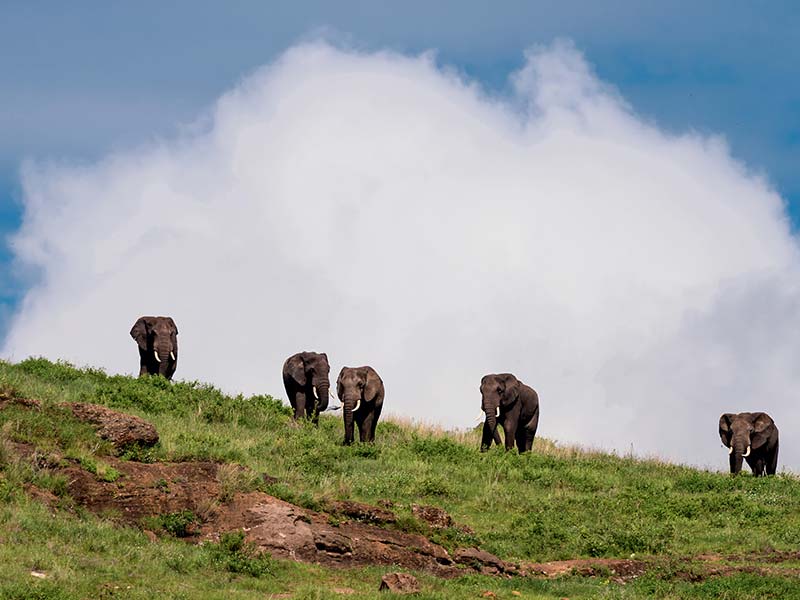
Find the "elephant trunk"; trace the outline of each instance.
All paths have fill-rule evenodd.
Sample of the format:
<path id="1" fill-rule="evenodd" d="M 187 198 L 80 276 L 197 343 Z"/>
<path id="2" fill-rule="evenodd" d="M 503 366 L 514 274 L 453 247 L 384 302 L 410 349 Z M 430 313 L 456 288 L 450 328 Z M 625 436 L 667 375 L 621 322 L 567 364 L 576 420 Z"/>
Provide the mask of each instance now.
<path id="1" fill-rule="evenodd" d="M 156 369 L 159 375 L 166 376 L 169 369 L 170 362 L 175 363 L 174 352 L 171 343 L 158 343 L 161 341 L 157 339 L 152 351 L 152 359 L 155 363 Z"/>
<path id="2" fill-rule="evenodd" d="M 314 397 L 314 402 L 317 408 L 317 412 L 322 412 L 327 409 L 328 405 L 330 390 L 330 386 L 328 382 L 323 380 L 312 383 L 312 393 Z"/>
<path id="3" fill-rule="evenodd" d="M 159 375 L 166 376 L 168 370 L 169 364 L 169 352 L 158 352 L 158 369 Z"/>
<path id="4" fill-rule="evenodd" d="M 484 425 L 481 446 L 481 450 L 484 451 L 488 450 L 491 446 L 493 440 L 500 444 L 497 434 L 497 418 L 499 411 L 499 407 L 487 407 L 485 410 L 486 419 Z"/>
<path id="5" fill-rule="evenodd" d="M 738 474 L 741 470 L 743 462 L 743 459 L 750 455 L 750 441 L 745 437 L 733 439 L 731 445 L 732 451 L 729 455 L 730 471 L 733 474 Z"/>
<path id="6" fill-rule="evenodd" d="M 347 445 L 351 444 L 354 440 L 354 413 L 360 406 L 360 397 L 355 396 L 346 396 L 340 400 L 342 400 L 343 407 L 344 429 L 345 429 L 344 444 Z"/>

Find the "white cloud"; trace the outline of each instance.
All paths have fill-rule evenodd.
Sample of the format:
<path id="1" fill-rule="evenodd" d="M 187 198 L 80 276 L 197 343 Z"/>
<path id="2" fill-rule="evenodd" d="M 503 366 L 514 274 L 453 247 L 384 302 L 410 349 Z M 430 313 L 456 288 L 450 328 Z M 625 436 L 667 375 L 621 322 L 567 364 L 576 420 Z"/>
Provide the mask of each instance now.
<path id="1" fill-rule="evenodd" d="M 218 100 L 205 130 L 159 144 L 113 155 L 91 166 L 29 165 L 24 171 L 25 220 L 14 247 L 20 262 L 42 273 L 13 322 L 2 355 L 18 360 L 36 354 L 133 374 L 139 357 L 127 331 L 140 314 L 172 314 L 180 329 L 181 356 L 177 377 L 209 381 L 228 390 L 284 395 L 279 372 L 285 357 L 303 348 L 328 352 L 334 377 L 342 365 L 373 364 L 387 383 L 386 410 L 458 427 L 474 424 L 480 413 L 479 380 L 486 372 L 511 371 L 541 392 L 542 436 L 723 468 L 727 458 L 715 431 L 722 411 L 767 410 L 783 430 L 782 465 L 800 468 L 800 453 L 789 441 L 790 428 L 800 417 L 800 347 L 794 334 L 800 325 L 799 256 L 780 198 L 765 181 L 731 158 L 723 140 L 692 134 L 673 136 L 635 115 L 614 90 L 597 79 L 578 51 L 562 42 L 528 52 L 526 66 L 513 76 L 513 97 L 496 99 L 426 56 L 350 52 L 316 42 L 295 47 Z"/>

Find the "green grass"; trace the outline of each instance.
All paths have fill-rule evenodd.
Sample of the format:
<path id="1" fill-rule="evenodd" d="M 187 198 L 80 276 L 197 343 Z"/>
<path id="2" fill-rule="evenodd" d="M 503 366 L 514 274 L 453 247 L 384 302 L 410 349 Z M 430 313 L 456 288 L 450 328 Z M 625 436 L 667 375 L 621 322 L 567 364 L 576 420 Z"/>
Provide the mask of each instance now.
<path id="1" fill-rule="evenodd" d="M 167 536 L 153 544 L 138 530 L 121 528 L 75 508 L 51 513 L 24 493 L 24 486 L 32 482 L 53 492 L 69 507 L 65 484 L 50 467 L 71 459 L 100 478 L 112 482 L 119 474 L 103 460 L 114 451 L 57 404 L 66 401 L 98 403 L 141 416 L 155 425 L 162 439 L 154 449 L 129 449 L 123 457 L 147 461 L 200 459 L 236 463 L 246 468 L 228 470 L 224 493 L 259 488 L 308 508 L 320 508 L 332 500 L 394 501 L 401 528 L 426 533 L 427 529 L 410 514 L 413 501 L 441 506 L 475 534 L 452 528 L 431 535 L 446 547 L 477 544 L 504 559 L 542 561 L 584 557 L 656 556 L 671 561 L 701 553 L 746 554 L 765 549 L 793 550 L 800 547 L 800 481 L 786 474 L 770 478 L 737 477 L 680 466 L 558 447 L 538 438 L 533 453 L 522 456 L 496 449 L 481 455 L 478 432 L 450 433 L 389 421 L 379 423 L 376 445 L 341 446 L 342 419 L 323 414 L 319 428 L 292 425 L 288 408 L 269 396 L 231 397 L 199 382 L 169 382 L 160 378 L 133 379 L 33 358 L 15 365 L 0 362 L 0 385 L 18 395 L 43 401 L 41 412 L 10 406 L 0 411 L 0 598 L 168 597 L 259 598 L 290 590 L 295 598 L 342 597 L 329 591 L 336 586 L 356 589 L 355 597 L 374 597 L 383 568 L 336 571 L 263 558 L 232 538 L 213 546 L 193 546 Z M 448 583 L 423 575 L 424 598 L 475 598 L 488 589 L 502 598 L 515 598 L 514 589 L 527 598 L 692 598 L 799 598 L 797 580 L 780 574 L 765 576 L 741 574 L 691 583 L 665 568 L 621 586 L 602 578 L 568 577 L 554 581 L 465 577 Z M 9 442 L 35 444 L 35 461 L 16 460 Z M 160 529 L 180 534 L 182 518 L 165 515 Z M 30 576 L 31 569 L 50 574 L 42 581 Z M 266 473 L 279 481 L 266 486 L 259 475 Z"/>

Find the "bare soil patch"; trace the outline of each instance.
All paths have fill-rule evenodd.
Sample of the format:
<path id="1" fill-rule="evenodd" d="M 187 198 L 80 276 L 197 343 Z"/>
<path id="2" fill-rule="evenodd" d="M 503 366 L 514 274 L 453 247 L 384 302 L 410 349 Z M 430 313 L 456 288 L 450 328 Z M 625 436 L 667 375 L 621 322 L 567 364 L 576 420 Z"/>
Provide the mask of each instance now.
<path id="1" fill-rule="evenodd" d="M 448 577 L 473 569 L 481 571 L 481 564 L 458 566 L 446 549 L 422 536 L 359 521 L 341 521 L 329 514 L 305 509 L 261 492 L 236 493 L 227 504 L 219 501 L 222 491 L 218 476 L 221 465 L 211 462 L 161 463 L 146 464 L 105 457 L 106 461 L 122 475 L 114 482 L 102 481 L 76 464 L 53 469 L 67 477 L 67 490 L 73 500 L 90 511 L 129 525 L 140 526 L 145 518 L 190 510 L 201 519 L 199 526 L 191 532 L 190 541 L 217 541 L 222 533 L 237 530 L 245 531 L 246 540 L 273 556 L 333 566 L 358 566 L 376 564 L 395 565 Z M 384 508 L 372 507 L 382 520 L 392 522 Z M 33 494 L 48 503 L 48 495 L 33 489 Z M 360 515 L 365 507 L 345 506 Z M 32 447 L 18 446 L 24 453 L 33 454 Z"/>

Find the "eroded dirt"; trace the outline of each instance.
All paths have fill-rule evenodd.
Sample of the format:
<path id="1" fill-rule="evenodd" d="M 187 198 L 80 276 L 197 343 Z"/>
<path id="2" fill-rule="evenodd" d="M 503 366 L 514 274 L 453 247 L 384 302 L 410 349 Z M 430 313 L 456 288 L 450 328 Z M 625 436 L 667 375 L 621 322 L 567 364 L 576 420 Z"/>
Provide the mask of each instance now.
<path id="1" fill-rule="evenodd" d="M 146 464 L 103 457 L 105 461 L 121 474 L 115 482 L 102 481 L 76 464 L 53 468 L 68 479 L 67 490 L 73 500 L 90 511 L 129 525 L 141 526 L 146 518 L 189 510 L 202 519 L 200 525 L 190 533 L 193 541 L 216 541 L 224 532 L 243 530 L 247 540 L 273 556 L 332 566 L 358 566 L 374 564 L 396 565 L 445 577 L 451 577 L 468 571 L 492 573 L 513 572 L 513 565 L 498 570 L 497 566 L 507 564 L 486 552 L 466 562 L 460 555 L 451 556 L 446 549 L 423 536 L 376 525 L 375 521 L 391 524 L 394 519 L 391 511 L 356 503 L 339 503 L 335 514 L 312 511 L 289 503 L 261 492 L 236 493 L 229 502 L 221 502 L 222 486 L 220 479 L 221 465 L 211 462 L 162 463 Z M 344 512 L 373 522 L 342 519 Z M 33 448 L 19 445 L 19 451 L 33 455 Z M 49 497 L 32 489 L 33 494 L 47 503 Z"/>
<path id="2" fill-rule="evenodd" d="M 459 548 L 452 553 L 421 535 L 398 531 L 392 501 L 383 501 L 380 507 L 352 501 L 332 502 L 324 512 L 311 511 L 261 492 L 231 493 L 225 485 L 235 467 L 211 462 L 194 462 L 145 464 L 108 457 L 102 458 L 121 475 L 114 481 L 103 481 L 74 462 L 66 461 L 58 455 L 43 455 L 29 444 L 10 444 L 14 451 L 39 466 L 66 476 L 69 496 L 86 509 L 124 524 L 141 527 L 146 519 L 189 510 L 201 520 L 190 532 L 190 542 L 217 541 L 224 532 L 245 531 L 246 540 L 276 557 L 333 566 L 393 565 L 448 577 L 473 572 L 504 577 L 519 576 L 555 578 L 567 575 L 605 578 L 623 584 L 647 572 L 663 573 L 665 577 L 695 581 L 737 573 L 776 574 L 800 578 L 800 569 L 780 564 L 800 560 L 800 551 L 769 550 L 747 555 L 705 554 L 691 557 L 634 559 L 578 559 L 537 563 L 509 563 L 479 548 Z M 121 413 L 92 405 L 69 405 L 75 415 L 98 426 L 98 435 L 105 437 L 109 417 L 115 426 L 110 428 L 128 444 L 131 432 L 158 440 L 153 426 L 133 416 L 126 420 L 118 417 Z M 413 513 L 432 528 L 455 526 L 471 532 L 468 527 L 456 525 L 441 508 L 413 505 Z M 15 398 L 0 391 L 0 409 L 14 403 L 33 410 L 41 409 L 38 401 Z M 60 500 L 49 492 L 28 485 L 29 495 L 53 507 Z M 276 482 L 275 478 L 263 475 L 265 482 Z"/>
<path id="3" fill-rule="evenodd" d="M 577 559 L 539 563 L 514 563 L 503 560 L 479 548 L 459 548 L 452 553 L 421 535 L 402 532 L 392 527 L 396 520 L 392 510 L 351 501 L 332 502 L 329 513 L 308 510 L 261 492 L 237 493 L 227 502 L 222 502 L 224 476 L 231 467 L 212 462 L 157 463 L 148 464 L 103 457 L 121 475 L 115 482 L 101 481 L 93 474 L 73 463 L 56 465 L 29 445 L 13 444 L 17 452 L 67 477 L 67 490 L 73 500 L 90 511 L 139 528 L 146 518 L 189 510 L 202 520 L 191 532 L 190 542 L 217 541 L 224 532 L 243 530 L 247 540 L 272 556 L 331 566 L 395 565 L 446 577 L 472 572 L 498 576 L 521 576 L 554 578 L 570 575 L 607 578 L 618 583 L 625 583 L 649 571 L 664 572 L 665 576 L 693 581 L 743 572 L 762 574 L 779 573 L 785 576 L 800 576 L 800 569 L 779 567 L 781 562 L 800 561 L 800 551 L 766 551 L 745 556 L 712 554 L 670 559 Z M 30 486 L 27 492 L 42 502 L 55 505 L 59 500 L 50 493 Z"/>

